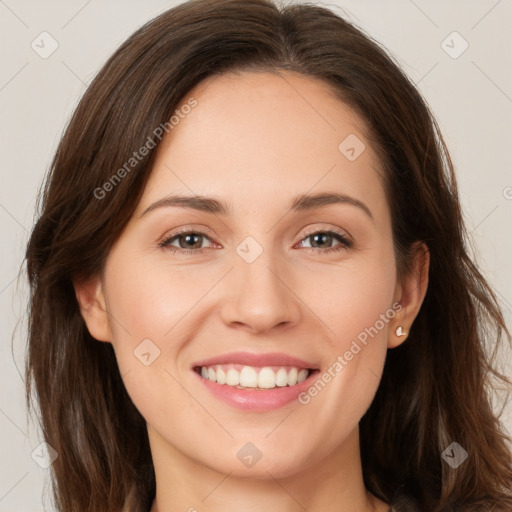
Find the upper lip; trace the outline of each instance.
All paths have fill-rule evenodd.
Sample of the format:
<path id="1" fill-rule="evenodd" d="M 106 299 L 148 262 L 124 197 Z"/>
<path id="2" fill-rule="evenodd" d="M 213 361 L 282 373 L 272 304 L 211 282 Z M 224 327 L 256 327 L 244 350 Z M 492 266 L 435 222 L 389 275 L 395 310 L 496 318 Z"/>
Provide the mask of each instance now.
<path id="1" fill-rule="evenodd" d="M 317 369 L 315 364 L 287 354 L 274 352 L 275 353 L 258 354 L 246 352 L 231 352 L 193 363 L 192 367 L 196 367 L 209 366 L 217 364 L 237 364 L 256 367 L 275 366 L 289 366 L 307 369 Z"/>

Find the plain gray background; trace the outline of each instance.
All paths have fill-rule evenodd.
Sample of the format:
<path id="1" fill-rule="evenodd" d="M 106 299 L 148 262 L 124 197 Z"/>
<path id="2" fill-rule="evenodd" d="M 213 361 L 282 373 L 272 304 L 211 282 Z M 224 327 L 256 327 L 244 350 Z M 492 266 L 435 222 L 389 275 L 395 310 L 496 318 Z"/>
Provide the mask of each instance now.
<path id="1" fill-rule="evenodd" d="M 0 479 L 0 512 L 53 510 L 48 493 L 49 471 L 36 464 L 31 455 L 42 440 L 40 433 L 25 411 L 23 373 L 26 324 L 25 315 L 27 289 L 24 279 L 16 280 L 28 236 L 33 224 L 36 194 L 70 115 L 88 84 L 108 57 L 134 30 L 153 17 L 180 2 L 157 0 L 134 1 L 68 0 L 55 1 L 0 0 L 0 126 L 1 156 L 0 219 L 1 232 L 0 285 L 1 334 L 0 359 L 0 434 L 1 456 Z M 345 16 L 387 48 L 417 85 L 431 107 L 439 123 L 455 165 L 465 217 L 477 251 L 477 263 L 496 291 L 510 327 L 512 314 L 511 226 L 512 216 L 512 57 L 512 0 L 453 1 L 399 0 L 372 1 L 348 0 L 335 2 L 313 2 L 326 6 Z M 45 60 L 30 46 L 46 30 L 58 44 L 57 50 Z M 512 401 L 508 401 L 502 417 L 504 427 L 512 433 Z M 501 354 L 502 370 L 512 375 L 511 351 Z M 14 355 L 10 352 L 13 339 Z"/>

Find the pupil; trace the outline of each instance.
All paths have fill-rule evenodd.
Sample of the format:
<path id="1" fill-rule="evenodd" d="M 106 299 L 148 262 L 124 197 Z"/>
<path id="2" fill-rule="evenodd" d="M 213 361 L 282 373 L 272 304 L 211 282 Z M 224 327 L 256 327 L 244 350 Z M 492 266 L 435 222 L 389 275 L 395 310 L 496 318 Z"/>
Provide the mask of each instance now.
<path id="1" fill-rule="evenodd" d="M 320 238 L 327 237 L 328 240 L 328 242 L 331 237 L 331 236 L 325 233 L 321 233 L 323 234 L 317 234 L 313 235 L 314 242 L 313 246 L 317 246 L 314 244 L 317 244 L 317 239 Z M 322 243 L 320 240 L 320 244 Z"/>
<path id="2" fill-rule="evenodd" d="M 189 248 L 192 246 L 190 245 L 186 245 L 187 244 L 190 242 L 193 237 L 195 237 L 199 238 L 199 247 L 201 244 L 201 239 L 202 235 L 192 234 L 186 234 L 188 235 L 184 235 L 185 241 L 186 239 L 185 245 L 185 248 Z M 192 243 L 193 247 L 195 244 Z"/>

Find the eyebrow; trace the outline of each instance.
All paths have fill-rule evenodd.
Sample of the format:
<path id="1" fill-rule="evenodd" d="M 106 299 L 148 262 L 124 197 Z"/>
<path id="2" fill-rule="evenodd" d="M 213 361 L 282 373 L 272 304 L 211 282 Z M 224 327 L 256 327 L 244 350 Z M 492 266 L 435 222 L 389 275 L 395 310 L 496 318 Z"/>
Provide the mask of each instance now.
<path id="1" fill-rule="evenodd" d="M 214 198 L 202 196 L 192 196 L 173 194 L 155 202 L 145 209 L 139 218 L 154 210 L 164 207 L 181 207 L 214 214 L 225 215 L 231 212 L 230 205 L 223 201 Z M 356 198 L 344 194 L 336 193 L 318 193 L 316 194 L 301 194 L 292 199 L 288 209 L 295 211 L 304 211 L 335 204 L 346 204 L 354 206 L 360 209 L 374 222 L 374 218 L 370 210 L 366 204 Z"/>

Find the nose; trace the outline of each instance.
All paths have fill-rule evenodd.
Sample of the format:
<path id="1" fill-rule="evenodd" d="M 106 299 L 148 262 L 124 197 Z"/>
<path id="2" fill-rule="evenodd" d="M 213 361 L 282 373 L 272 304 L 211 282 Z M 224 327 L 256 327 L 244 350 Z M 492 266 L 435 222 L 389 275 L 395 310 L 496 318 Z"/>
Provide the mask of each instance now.
<path id="1" fill-rule="evenodd" d="M 254 262 L 248 263 L 236 254 L 234 256 L 234 268 L 224 280 L 224 292 L 222 296 L 221 317 L 225 324 L 231 327 L 241 328 L 253 333 L 264 333 L 278 327 L 291 326 L 297 324 L 300 318 L 300 301 L 295 290 L 290 271 L 286 269 L 286 262 L 281 258 L 272 256 L 269 251 L 264 251 Z"/>

